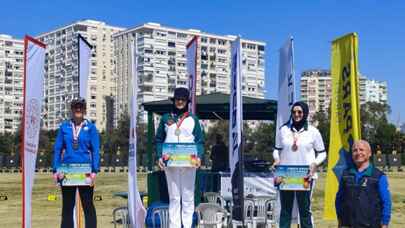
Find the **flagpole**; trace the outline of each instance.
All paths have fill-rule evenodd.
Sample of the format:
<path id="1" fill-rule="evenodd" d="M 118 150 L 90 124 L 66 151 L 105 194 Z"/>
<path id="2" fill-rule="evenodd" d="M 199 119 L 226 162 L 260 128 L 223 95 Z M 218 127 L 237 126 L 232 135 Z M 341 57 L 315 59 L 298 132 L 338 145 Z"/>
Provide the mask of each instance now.
<path id="1" fill-rule="evenodd" d="M 24 152 L 25 142 L 25 130 L 24 132 L 25 126 L 25 118 L 26 98 L 26 88 L 27 58 L 28 49 L 27 51 L 28 44 L 28 40 L 26 36 L 24 39 L 24 73 L 23 86 L 23 109 L 22 124 L 21 135 L 21 139 L 20 143 L 21 143 L 20 149 L 20 153 L 21 161 L 20 159 L 22 170 L 22 199 L 23 203 L 22 210 L 22 228 L 25 228 L 25 221 L 26 217 L 25 212 L 25 206 L 26 201 L 25 194 L 25 164 L 24 166 L 25 160 Z"/>

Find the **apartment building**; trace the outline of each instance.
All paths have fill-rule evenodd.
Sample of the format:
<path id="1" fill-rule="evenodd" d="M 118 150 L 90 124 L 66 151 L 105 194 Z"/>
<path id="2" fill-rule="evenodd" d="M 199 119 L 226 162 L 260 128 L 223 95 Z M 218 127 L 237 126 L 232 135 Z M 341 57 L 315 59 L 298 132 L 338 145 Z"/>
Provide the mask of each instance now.
<path id="1" fill-rule="evenodd" d="M 23 101 L 23 79 L 24 69 L 23 71 L 24 64 L 23 57 L 24 45 L 23 40 L 13 38 L 12 36 L 0 34 L 0 133 L 8 132 L 13 133 L 19 128 L 22 117 Z"/>
<path id="2" fill-rule="evenodd" d="M 131 44 L 136 41 L 138 60 L 138 66 L 137 70 L 139 91 L 138 98 L 138 104 L 151 101 L 166 99 L 171 96 L 176 87 L 187 87 L 186 50 L 186 45 L 194 36 L 198 36 L 197 56 L 197 95 L 219 92 L 230 93 L 231 42 L 237 37 L 211 34 L 193 29 L 183 29 L 168 27 L 155 23 L 147 23 L 118 33 L 113 35 L 116 61 L 115 69 L 116 81 L 116 109 L 119 115 L 128 112 L 129 96 L 131 89 L 131 78 L 132 74 L 131 61 Z M 261 98 L 265 97 L 265 42 L 242 39 L 243 68 L 244 74 L 242 81 L 243 95 Z"/>
<path id="3" fill-rule="evenodd" d="M 329 70 L 315 69 L 310 69 L 302 72 L 301 77 L 301 85 L 300 89 L 301 95 L 301 99 L 308 103 L 310 111 L 309 116 L 310 121 L 316 112 L 321 111 L 327 112 L 330 106 L 330 103 L 332 91 L 332 85 L 331 74 Z M 383 81 L 379 81 L 367 79 L 367 77 L 363 75 L 359 75 L 359 100 L 361 105 L 367 102 L 373 102 L 386 103 L 388 102 L 387 89 L 387 82 Z"/>
<path id="4" fill-rule="evenodd" d="M 70 109 L 69 104 L 72 98 L 78 96 L 78 49 L 77 38 L 79 34 L 85 38 L 92 46 L 92 53 L 90 64 L 87 98 L 87 118 L 95 122 L 97 127 L 101 131 L 105 130 L 107 125 L 113 121 L 113 115 L 112 108 L 106 106 L 113 105 L 111 98 L 115 97 L 115 86 L 113 73 L 114 67 L 114 47 L 112 37 L 113 34 L 125 30 L 122 28 L 108 25 L 104 22 L 91 20 L 81 20 L 39 35 L 36 37 L 47 45 L 46 53 L 44 94 L 45 98 L 44 109 L 44 127 L 48 129 L 57 129 L 62 120 L 70 117 Z"/>
<path id="5" fill-rule="evenodd" d="M 315 113 L 322 110 L 326 112 L 329 108 L 330 104 L 332 89 L 332 84 L 330 72 L 329 70 L 316 69 L 307 70 L 301 73 L 301 85 L 300 89 L 301 99 L 307 103 L 309 107 L 309 120 L 313 120 L 312 119 Z"/>

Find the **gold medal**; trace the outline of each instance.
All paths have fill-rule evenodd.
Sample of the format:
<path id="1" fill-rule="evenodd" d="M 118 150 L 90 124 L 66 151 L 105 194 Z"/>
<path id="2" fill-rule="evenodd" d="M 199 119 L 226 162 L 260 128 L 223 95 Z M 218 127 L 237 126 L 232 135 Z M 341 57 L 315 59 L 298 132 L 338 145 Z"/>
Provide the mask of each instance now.
<path id="1" fill-rule="evenodd" d="M 296 152 L 298 149 L 298 147 L 296 143 L 295 142 L 292 146 L 292 151 Z"/>
<path id="2" fill-rule="evenodd" d="M 175 133 L 176 136 L 179 137 L 181 133 L 180 127 L 185 118 L 187 118 L 189 114 L 187 111 L 186 113 L 184 113 L 179 122 L 176 122 L 176 125 L 177 127 L 174 133 Z"/>

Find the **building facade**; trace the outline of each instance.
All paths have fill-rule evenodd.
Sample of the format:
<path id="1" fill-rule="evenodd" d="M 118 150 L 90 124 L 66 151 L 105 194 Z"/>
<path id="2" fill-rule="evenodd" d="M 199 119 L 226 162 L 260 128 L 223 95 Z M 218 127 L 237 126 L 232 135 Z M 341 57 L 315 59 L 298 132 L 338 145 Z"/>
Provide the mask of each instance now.
<path id="1" fill-rule="evenodd" d="M 16 39 L 11 36 L 0 34 L 0 133 L 8 132 L 13 133 L 19 128 L 22 117 L 23 101 L 23 94 L 24 54 L 24 44 L 23 40 Z"/>
<path id="2" fill-rule="evenodd" d="M 309 106 L 310 111 L 309 118 L 311 121 L 316 112 L 321 111 L 328 113 L 328 110 L 330 106 L 331 97 L 332 93 L 332 85 L 331 74 L 329 70 L 315 69 L 310 70 L 302 71 L 301 78 L 301 85 L 300 89 L 301 95 L 301 99 L 306 102 Z M 387 92 L 387 82 L 383 81 L 369 80 L 364 75 L 359 75 L 359 100 L 361 105 L 368 102 L 388 103 Z"/>
<path id="3" fill-rule="evenodd" d="M 166 99 L 171 96 L 176 87 L 188 87 L 188 82 L 186 64 L 186 45 L 194 36 L 198 36 L 197 55 L 197 83 L 196 90 L 198 95 L 216 92 L 229 93 L 230 89 L 231 43 L 236 37 L 232 36 L 223 36 L 205 33 L 198 30 L 191 29 L 187 30 L 167 27 L 154 23 L 149 23 L 114 34 L 114 40 L 116 63 L 115 67 L 116 83 L 116 109 L 119 115 L 128 112 L 129 96 L 131 89 L 132 68 L 131 63 L 131 46 L 136 38 L 138 61 L 137 71 L 139 91 L 138 96 L 138 104 L 151 101 Z M 261 98 L 265 97 L 265 43 L 258 41 L 242 40 L 243 66 L 244 76 L 242 84 L 243 95 Z"/>
<path id="4" fill-rule="evenodd" d="M 386 81 L 368 80 L 366 78 L 364 90 L 361 90 L 360 93 L 362 93 L 364 98 L 363 103 L 369 102 L 386 103 L 388 102 L 387 83 Z"/>
<path id="5" fill-rule="evenodd" d="M 113 105 L 110 101 L 115 95 L 115 91 L 113 71 L 114 67 L 114 48 L 112 35 L 125 29 L 118 27 L 110 26 L 103 22 L 91 20 L 82 20 L 56 29 L 42 34 L 36 37 L 47 45 L 46 52 L 44 96 L 45 96 L 44 111 L 44 127 L 47 129 L 56 129 L 62 120 L 70 117 L 70 109 L 69 104 L 72 98 L 78 96 L 78 49 L 77 38 L 79 34 L 85 38 L 92 46 L 92 53 L 90 64 L 89 77 L 87 95 L 87 118 L 95 122 L 97 127 L 101 131 L 105 130 L 108 123 L 112 121 L 114 113 L 108 112 L 108 110 L 114 110 L 107 105 Z"/>
<path id="6" fill-rule="evenodd" d="M 309 70 L 302 72 L 301 77 L 301 89 L 300 87 L 301 100 L 305 101 L 309 106 L 309 119 L 311 120 L 316 112 L 321 111 L 327 112 L 329 108 L 330 104 L 332 90 L 332 86 L 331 75 L 329 70 L 313 69 L 315 70 Z"/>

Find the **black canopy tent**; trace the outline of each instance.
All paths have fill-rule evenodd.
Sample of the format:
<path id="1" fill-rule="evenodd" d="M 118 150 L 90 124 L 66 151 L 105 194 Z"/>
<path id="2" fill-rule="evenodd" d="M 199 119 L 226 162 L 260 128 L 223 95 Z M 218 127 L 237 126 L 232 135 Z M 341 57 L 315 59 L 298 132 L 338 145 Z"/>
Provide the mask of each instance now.
<path id="1" fill-rule="evenodd" d="M 197 105 L 196 109 L 197 111 L 196 115 L 203 120 L 229 120 L 229 95 L 221 93 L 213 93 L 211 94 L 197 96 Z M 271 100 L 248 97 L 244 96 L 243 99 L 243 120 L 275 120 L 277 115 L 277 101 Z M 172 111 L 172 101 L 168 98 L 167 100 L 155 101 L 143 103 L 143 108 L 148 114 L 148 140 L 147 144 L 148 162 L 148 169 L 152 171 L 153 163 L 152 155 L 153 151 L 153 138 L 155 134 L 153 113 L 161 115 Z"/>

